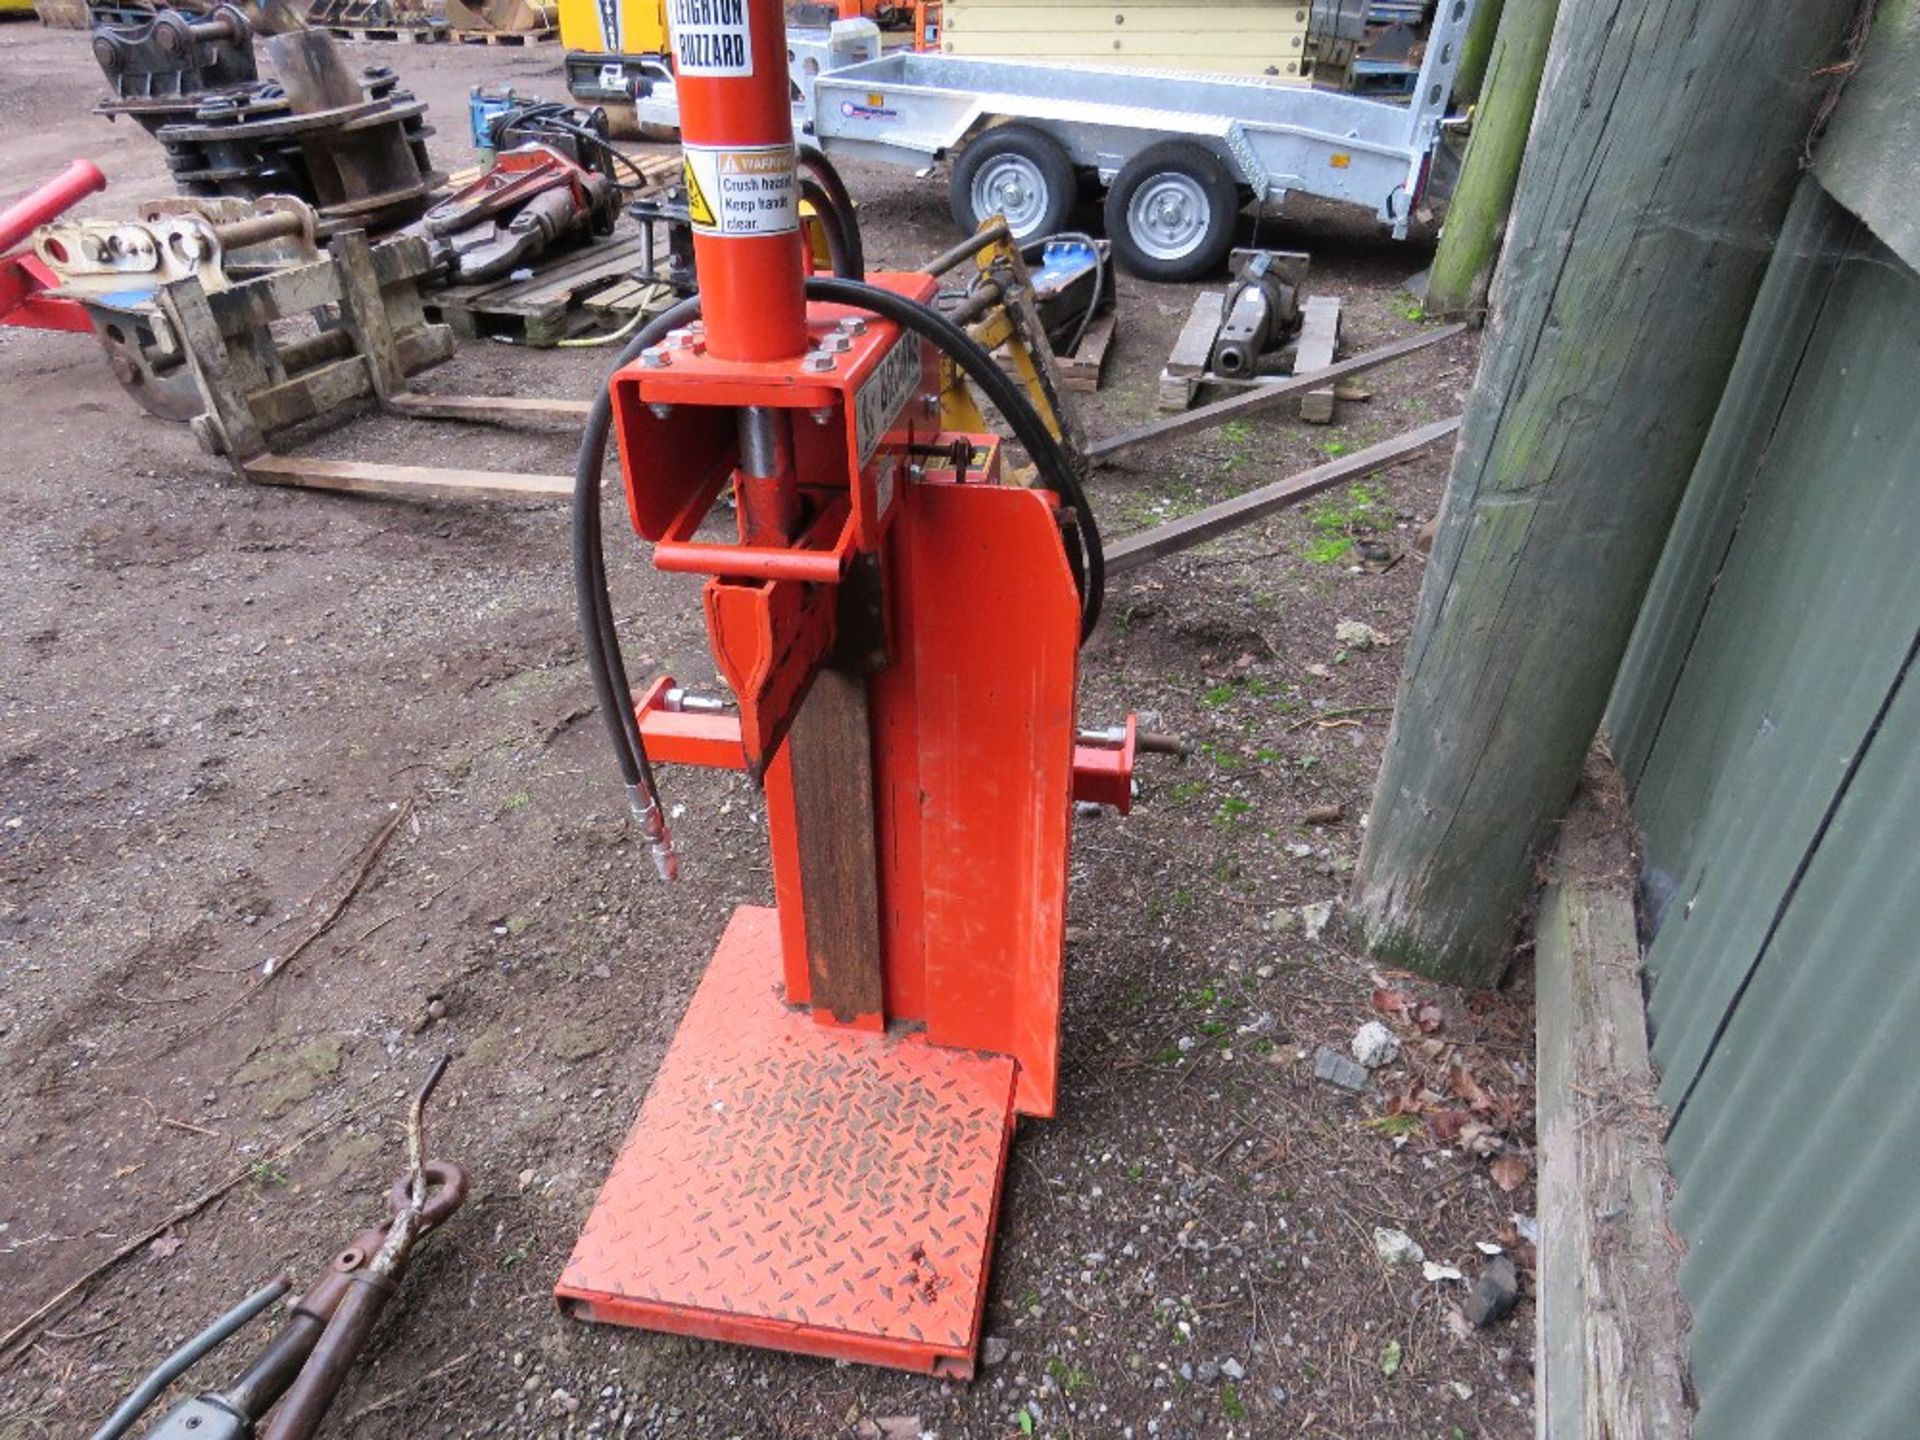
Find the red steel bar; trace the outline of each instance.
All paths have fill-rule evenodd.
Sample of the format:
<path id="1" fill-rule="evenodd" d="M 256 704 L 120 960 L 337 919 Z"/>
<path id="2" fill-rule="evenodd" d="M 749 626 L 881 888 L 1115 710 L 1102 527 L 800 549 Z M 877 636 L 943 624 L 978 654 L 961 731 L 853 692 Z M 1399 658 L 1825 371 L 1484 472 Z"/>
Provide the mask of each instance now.
<path id="1" fill-rule="evenodd" d="M 89 160 L 78 159 L 71 162 L 65 170 L 15 202 L 0 214 L 0 254 L 9 251 L 28 237 L 39 226 L 52 220 L 90 193 L 104 189 L 108 183 L 104 173 Z"/>

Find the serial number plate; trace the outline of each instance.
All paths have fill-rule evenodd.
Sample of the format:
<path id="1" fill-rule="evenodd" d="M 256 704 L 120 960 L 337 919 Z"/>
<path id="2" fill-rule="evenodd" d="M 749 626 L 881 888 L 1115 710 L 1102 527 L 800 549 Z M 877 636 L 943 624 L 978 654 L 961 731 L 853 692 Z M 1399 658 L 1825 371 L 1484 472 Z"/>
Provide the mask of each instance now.
<path id="1" fill-rule="evenodd" d="M 919 388 L 922 375 L 922 352 L 919 336 L 904 334 L 860 387 L 856 399 L 856 434 L 861 464 L 870 458 L 881 439 L 894 427 L 903 409 Z"/>

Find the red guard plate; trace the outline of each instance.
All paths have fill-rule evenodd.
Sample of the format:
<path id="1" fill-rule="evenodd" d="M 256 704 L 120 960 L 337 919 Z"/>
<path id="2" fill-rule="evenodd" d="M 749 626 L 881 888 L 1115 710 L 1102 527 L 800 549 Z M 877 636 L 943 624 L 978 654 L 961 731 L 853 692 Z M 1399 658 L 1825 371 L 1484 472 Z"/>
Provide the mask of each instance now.
<path id="1" fill-rule="evenodd" d="M 1009 1057 L 935 1047 L 916 1036 L 881 1036 L 823 1026 L 781 1001 L 777 912 L 745 907 L 734 914 L 555 1291 L 565 1308 L 581 1318 L 961 1377 L 971 1376 L 1012 1120 L 1016 1064 Z"/>

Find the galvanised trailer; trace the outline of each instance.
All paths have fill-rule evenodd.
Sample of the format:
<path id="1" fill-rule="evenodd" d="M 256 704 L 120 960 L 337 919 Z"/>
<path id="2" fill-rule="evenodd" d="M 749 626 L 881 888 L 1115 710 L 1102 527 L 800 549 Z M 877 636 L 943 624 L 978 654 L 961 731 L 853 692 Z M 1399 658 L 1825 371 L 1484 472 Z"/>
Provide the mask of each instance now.
<path id="1" fill-rule="evenodd" d="M 1439 0 L 1414 96 L 1403 104 L 1303 86 L 1275 86 L 1233 77 L 1020 62 L 898 52 L 811 76 L 807 126 L 827 153 L 925 168 L 952 156 L 951 202 L 956 223 L 969 231 L 993 214 L 1004 214 L 1017 240 L 1033 239 L 1066 228 L 1071 205 L 1090 185 L 1105 190 L 1106 227 L 1119 263 L 1144 278 L 1188 280 L 1217 270 L 1233 243 L 1237 214 L 1249 200 L 1272 206 L 1293 191 L 1366 207 L 1403 239 L 1428 178 L 1474 0 Z"/>

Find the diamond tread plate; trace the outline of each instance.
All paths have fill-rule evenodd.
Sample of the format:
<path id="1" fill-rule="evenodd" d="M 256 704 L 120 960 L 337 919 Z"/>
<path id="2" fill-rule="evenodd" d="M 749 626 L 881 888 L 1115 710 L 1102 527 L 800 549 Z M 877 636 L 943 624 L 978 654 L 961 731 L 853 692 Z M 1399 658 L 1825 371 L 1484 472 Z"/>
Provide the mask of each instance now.
<path id="1" fill-rule="evenodd" d="M 743 907 L 732 919 L 555 1291 L 587 1317 L 922 1369 L 971 1370 L 1012 1113 L 1016 1065 L 1010 1058 L 934 1047 L 918 1036 L 890 1037 L 827 1027 L 781 1001 L 778 923 L 773 910 Z"/>

